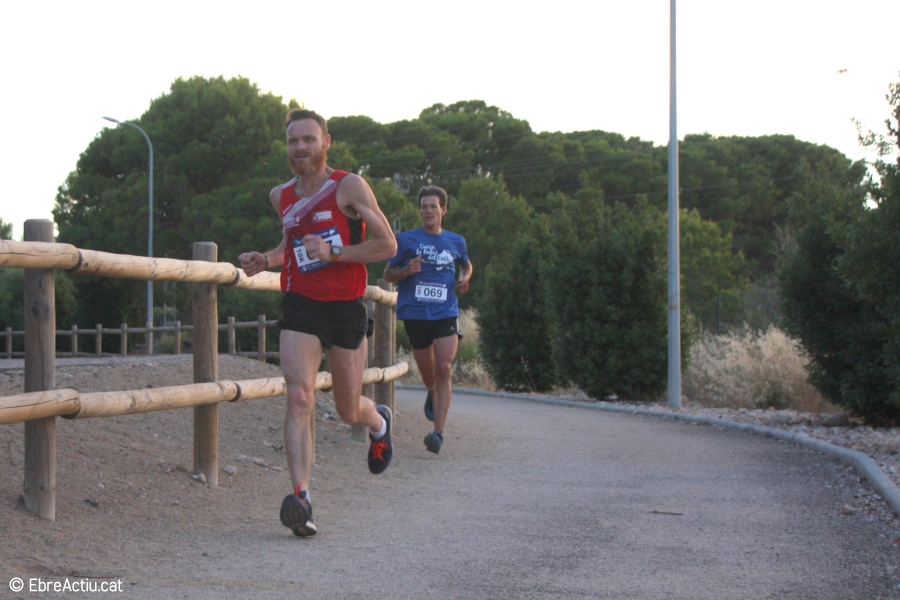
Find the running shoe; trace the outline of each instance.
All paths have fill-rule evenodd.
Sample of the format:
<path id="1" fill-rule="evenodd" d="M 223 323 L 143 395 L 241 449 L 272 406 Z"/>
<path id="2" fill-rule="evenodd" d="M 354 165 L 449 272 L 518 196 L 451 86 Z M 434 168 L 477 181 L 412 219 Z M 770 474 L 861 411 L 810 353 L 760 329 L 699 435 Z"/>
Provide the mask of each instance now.
<path id="1" fill-rule="evenodd" d="M 427 450 L 436 454 L 438 454 L 442 446 L 443 442 L 443 437 L 442 433 L 432 432 L 427 435 L 424 440 Z"/>
<path id="2" fill-rule="evenodd" d="M 392 414 L 389 408 L 383 404 L 376 407 L 377 412 L 383 417 L 387 425 L 385 434 L 380 440 L 374 441 L 370 432 L 370 447 L 368 453 L 368 466 L 371 473 L 376 474 L 382 473 L 390 464 L 392 457 L 393 449 L 391 437 L 392 423 Z"/>
<path id="3" fill-rule="evenodd" d="M 299 490 L 297 493 L 288 495 L 283 501 L 280 512 L 280 519 L 283 525 L 291 529 L 296 536 L 305 537 L 316 535 L 317 529 L 312 520 L 312 509 L 305 490 Z"/>
<path id="4" fill-rule="evenodd" d="M 429 390 L 425 402 L 424 407 L 424 411 L 426 418 L 430 421 L 434 422 L 434 410 L 433 403 L 432 392 L 433 391 Z"/>

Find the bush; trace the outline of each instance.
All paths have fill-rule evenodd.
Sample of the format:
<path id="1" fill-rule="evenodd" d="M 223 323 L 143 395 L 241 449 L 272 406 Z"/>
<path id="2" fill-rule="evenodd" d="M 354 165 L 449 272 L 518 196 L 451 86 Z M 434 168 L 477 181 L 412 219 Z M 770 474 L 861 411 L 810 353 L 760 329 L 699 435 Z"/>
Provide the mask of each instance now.
<path id="1" fill-rule="evenodd" d="M 549 329 L 542 290 L 539 282 L 540 272 L 538 248 L 543 247 L 533 237 L 525 237 L 516 244 L 508 261 L 485 271 L 483 291 L 478 303 L 480 307 L 477 318 L 481 331 L 481 354 L 488 371 L 498 387 L 512 391 L 547 391 L 553 388 L 558 382 L 549 344 Z"/>
<path id="2" fill-rule="evenodd" d="M 807 366 L 810 358 L 798 343 L 776 327 L 772 326 L 762 333 L 746 327 L 727 335 L 702 334 L 692 346 L 690 364 L 683 377 L 683 393 L 692 401 L 706 407 L 737 408 L 764 408 L 789 409 L 807 412 L 819 412 L 832 409 L 808 380 Z"/>
<path id="3" fill-rule="evenodd" d="M 879 304 L 861 294 L 857 282 L 838 269 L 852 247 L 847 243 L 851 230 L 865 215 L 865 196 L 862 189 L 839 189 L 813 181 L 806 198 L 794 203 L 793 220 L 797 225 L 795 248 L 782 259 L 779 274 L 782 289 L 784 320 L 787 331 L 800 339 L 812 359 L 809 368 L 811 381 L 827 399 L 873 422 L 892 422 L 900 419 L 900 405 L 897 401 L 898 381 L 887 371 L 885 357 L 889 350 L 889 324 L 879 312 Z"/>
<path id="4" fill-rule="evenodd" d="M 797 232 L 795 248 L 784 259 L 780 272 L 783 293 L 785 322 L 789 330 L 800 338 L 812 357 L 811 379 L 826 397 L 875 424 L 900 422 L 900 246 L 897 235 L 900 230 L 900 162 L 885 159 L 900 146 L 900 83 L 891 84 L 888 99 L 892 107 L 891 118 L 887 119 L 888 138 L 870 132 L 860 136 L 864 144 L 878 149 L 878 159 L 874 165 L 879 179 L 871 178 L 865 186 L 847 185 L 842 188 L 812 177 L 805 196 L 794 199 L 791 218 Z"/>
<path id="5" fill-rule="evenodd" d="M 579 197 L 573 200 L 559 198 L 551 219 L 550 234 L 554 242 L 549 248 L 548 257 L 541 270 L 550 324 L 552 357 L 561 379 L 575 384 L 591 397 L 601 399 L 613 395 L 635 399 L 656 399 L 664 393 L 667 383 L 667 268 L 666 214 L 643 203 L 632 209 L 620 205 L 606 206 L 595 198 Z M 686 328 L 682 328 L 682 348 L 686 356 L 691 343 Z"/>

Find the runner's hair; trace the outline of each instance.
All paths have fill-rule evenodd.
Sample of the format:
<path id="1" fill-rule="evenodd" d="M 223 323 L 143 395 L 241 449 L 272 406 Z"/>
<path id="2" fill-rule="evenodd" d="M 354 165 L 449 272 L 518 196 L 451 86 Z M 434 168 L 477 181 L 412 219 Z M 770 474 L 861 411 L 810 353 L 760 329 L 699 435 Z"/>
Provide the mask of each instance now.
<path id="1" fill-rule="evenodd" d="M 428 196 L 437 196 L 439 199 L 439 204 L 441 208 L 447 208 L 448 204 L 448 193 L 442 188 L 434 185 L 422 186 L 418 193 L 418 202 L 421 209 L 421 198 Z"/>
<path id="2" fill-rule="evenodd" d="M 286 127 L 289 127 L 292 122 L 305 119 L 314 119 L 320 126 L 324 135 L 328 135 L 327 121 L 320 115 L 314 111 L 306 109 L 298 108 L 288 112 L 286 118 Z"/>

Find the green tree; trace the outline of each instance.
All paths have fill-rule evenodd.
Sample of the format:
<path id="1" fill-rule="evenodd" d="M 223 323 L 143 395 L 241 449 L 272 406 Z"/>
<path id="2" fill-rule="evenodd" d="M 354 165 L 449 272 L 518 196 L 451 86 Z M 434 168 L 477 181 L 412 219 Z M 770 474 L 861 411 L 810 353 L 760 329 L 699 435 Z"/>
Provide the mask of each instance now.
<path id="1" fill-rule="evenodd" d="M 7 223 L 0 217 L 0 239 L 12 239 L 13 226 L 12 223 Z"/>
<path id="2" fill-rule="evenodd" d="M 681 207 L 696 208 L 704 218 L 717 222 L 724 231 L 733 235 L 736 250 L 744 255 L 749 264 L 751 279 L 757 279 L 774 270 L 776 254 L 776 229 L 785 225 L 788 215 L 788 199 L 805 188 L 812 166 L 816 177 L 840 186 L 858 185 L 864 177 L 865 168 L 862 162 L 853 162 L 835 149 L 802 141 L 788 135 L 777 135 L 757 137 L 714 137 L 708 134 L 686 136 L 680 150 Z"/>
<path id="3" fill-rule="evenodd" d="M 682 210 L 680 223 L 681 291 L 683 304 L 699 321 L 707 329 L 715 329 L 719 322 L 729 325 L 741 325 L 744 315 L 742 293 L 750 287 L 745 273 L 746 267 L 742 254 L 734 252 L 731 236 L 723 233 L 716 223 L 703 219 L 697 210 Z"/>
<path id="4" fill-rule="evenodd" d="M 848 238 L 851 224 L 863 217 L 865 194 L 861 188 L 843 188 L 821 181 L 810 181 L 807 193 L 793 200 L 791 218 L 796 229 L 794 246 L 782 259 L 779 272 L 786 329 L 800 340 L 811 358 L 810 380 L 827 399 L 873 421 L 895 421 L 900 415 L 900 405 L 888 403 L 892 388 L 891 378 L 885 369 L 884 355 L 888 332 L 887 323 L 878 315 L 878 306 L 860 295 L 858 285 L 846 279 L 839 267 L 849 249 Z"/>
<path id="5" fill-rule="evenodd" d="M 835 261 L 847 288 L 855 290 L 859 301 L 874 312 L 866 330 L 880 335 L 870 346 L 879 349 L 878 360 L 869 365 L 875 381 L 883 381 L 883 387 L 873 400 L 884 402 L 883 412 L 892 416 L 896 421 L 900 414 L 900 242 L 900 129 L 900 82 L 890 84 L 887 99 L 891 107 L 890 117 L 886 120 L 887 136 L 866 136 L 863 140 L 866 145 L 877 147 L 878 157 L 874 165 L 876 177 L 871 177 L 866 186 L 868 207 L 860 212 L 859 217 L 849 221 L 846 249 Z"/>
<path id="6" fill-rule="evenodd" d="M 271 187 L 290 178 L 284 142 L 284 116 L 288 108 L 279 97 L 263 93 L 246 79 L 196 78 L 175 80 L 169 93 L 153 101 L 147 112 L 135 121 L 146 131 L 154 146 L 154 255 L 189 260 L 194 241 L 216 241 L 220 261 L 234 261 L 239 253 L 251 248 L 274 247 L 280 241 L 276 217 L 267 199 Z M 60 189 L 54 211 L 60 241 L 116 253 L 146 255 L 147 205 L 147 147 L 141 136 L 129 127 L 105 129 L 80 156 L 75 170 Z M 114 282 L 79 278 L 76 283 L 81 299 L 78 321 L 81 326 L 120 320 L 132 323 L 143 323 L 143 282 L 120 281 Z M 166 302 L 172 305 L 189 307 L 190 286 L 168 286 Z"/>
<path id="7" fill-rule="evenodd" d="M 449 210 L 443 221 L 445 227 L 465 237 L 469 256 L 476 270 L 470 284 L 470 293 L 460 297 L 460 306 L 471 306 L 480 298 L 484 282 L 478 273 L 498 261 L 503 261 L 511 252 L 521 234 L 531 229 L 533 211 L 524 198 L 509 193 L 502 179 L 482 178 L 473 178 L 462 182 L 458 196 L 450 199 Z"/>
<path id="8" fill-rule="evenodd" d="M 484 280 L 477 318 L 480 329 L 480 351 L 492 379 L 500 388 L 515 391 L 548 391 L 559 383 L 548 343 L 550 336 L 549 317 L 539 279 L 541 271 L 541 249 L 550 242 L 544 225 L 537 221 L 533 232 L 526 232 L 516 243 L 504 261 L 490 266 L 481 274 Z"/>
<path id="9" fill-rule="evenodd" d="M 654 399 L 665 391 L 667 372 L 667 353 L 666 222 L 665 213 L 645 203 L 631 209 L 620 204 L 606 205 L 601 196 L 582 193 L 573 198 L 555 197 L 550 232 L 552 239 L 542 271 L 547 313 L 551 315 L 550 323 L 552 356 L 561 380 L 573 382 L 592 398 L 602 399 L 614 394 L 620 397 Z M 685 337 L 682 342 L 685 354 L 689 354 L 690 340 Z"/>

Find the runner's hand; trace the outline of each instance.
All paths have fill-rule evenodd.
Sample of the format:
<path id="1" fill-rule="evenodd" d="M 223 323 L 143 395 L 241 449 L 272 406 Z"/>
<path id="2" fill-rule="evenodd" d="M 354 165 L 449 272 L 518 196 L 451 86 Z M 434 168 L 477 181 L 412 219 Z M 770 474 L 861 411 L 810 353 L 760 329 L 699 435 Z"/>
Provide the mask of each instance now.
<path id="1" fill-rule="evenodd" d="M 313 234 L 307 234 L 301 239 L 304 245 L 310 258 L 318 259 L 327 262 L 331 262 L 334 260 L 331 253 L 331 245 L 326 242 L 321 236 Z"/>
<path id="2" fill-rule="evenodd" d="M 422 271 L 422 264 L 424 263 L 424 259 L 420 256 L 415 256 L 417 257 L 412 258 L 407 265 L 408 276 Z"/>
<path id="3" fill-rule="evenodd" d="M 266 270 L 267 264 L 265 256 L 258 252 L 253 251 L 241 254 L 238 258 L 242 268 L 248 277 L 252 277 L 261 272 Z"/>
<path id="4" fill-rule="evenodd" d="M 469 289 L 469 280 L 460 274 L 460 276 L 457 283 L 455 287 L 457 292 L 461 294 L 466 293 Z"/>

